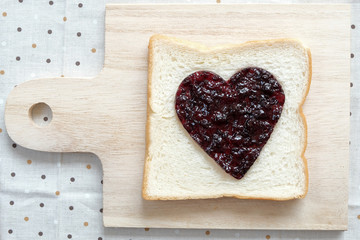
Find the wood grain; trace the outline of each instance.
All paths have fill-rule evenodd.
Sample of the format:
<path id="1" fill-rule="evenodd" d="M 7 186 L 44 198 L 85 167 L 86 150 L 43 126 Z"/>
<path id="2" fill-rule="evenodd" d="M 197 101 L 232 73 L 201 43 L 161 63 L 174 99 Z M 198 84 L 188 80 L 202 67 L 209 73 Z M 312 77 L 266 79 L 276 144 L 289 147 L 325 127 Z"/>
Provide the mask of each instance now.
<path id="1" fill-rule="evenodd" d="M 219 4 L 215 5 L 106 5 L 106 49 L 104 69 L 95 79 L 42 79 L 30 81 L 20 85 L 13 90 L 7 101 L 5 116 L 7 130 L 12 139 L 22 146 L 36 150 L 58 152 L 92 152 L 99 156 L 103 166 L 104 176 L 103 194 L 104 210 L 103 216 L 105 226 L 118 227 L 208 228 L 235 229 L 332 229 L 343 230 L 347 228 L 347 216 L 349 145 L 350 14 L 350 5 L 230 5 Z M 276 38 L 298 38 L 311 49 L 313 60 L 313 75 L 311 88 L 303 109 L 308 123 L 308 147 L 306 153 L 308 161 L 310 182 L 308 196 L 304 199 L 284 202 L 230 199 L 171 201 L 145 201 L 141 197 L 145 137 L 147 70 L 147 48 L 149 37 L 154 33 L 166 34 L 210 45 Z M 29 110 L 37 102 L 46 102 L 54 112 L 51 123 L 45 126 L 38 126 L 30 119 Z"/>

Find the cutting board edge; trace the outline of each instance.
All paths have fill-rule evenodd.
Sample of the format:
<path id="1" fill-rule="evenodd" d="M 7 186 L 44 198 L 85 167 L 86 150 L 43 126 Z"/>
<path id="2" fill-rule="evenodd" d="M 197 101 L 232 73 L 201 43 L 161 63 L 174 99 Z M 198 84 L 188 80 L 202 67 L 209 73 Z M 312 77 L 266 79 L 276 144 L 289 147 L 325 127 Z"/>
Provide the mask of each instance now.
<path id="1" fill-rule="evenodd" d="M 314 231 L 318 230 L 323 231 L 331 230 L 330 231 L 348 231 L 348 222 L 341 224 L 326 224 L 310 225 L 307 227 L 280 227 L 282 226 L 276 227 L 260 227 L 252 228 L 244 226 L 245 227 L 231 228 L 213 226 L 209 226 L 208 228 L 201 227 L 203 226 L 195 227 L 193 226 L 189 228 L 189 227 L 181 225 L 181 222 L 177 227 L 172 223 L 173 226 L 163 226 L 167 224 L 161 226 L 148 224 L 149 225 L 143 224 L 136 224 L 129 226 L 123 227 L 123 223 L 119 222 L 116 217 L 103 216 L 103 223 L 104 227 L 108 227 L 131 228 L 143 228 L 166 229 L 194 229 L 198 230 L 202 229 L 231 230 L 290 230 L 294 231 L 299 230 Z"/>

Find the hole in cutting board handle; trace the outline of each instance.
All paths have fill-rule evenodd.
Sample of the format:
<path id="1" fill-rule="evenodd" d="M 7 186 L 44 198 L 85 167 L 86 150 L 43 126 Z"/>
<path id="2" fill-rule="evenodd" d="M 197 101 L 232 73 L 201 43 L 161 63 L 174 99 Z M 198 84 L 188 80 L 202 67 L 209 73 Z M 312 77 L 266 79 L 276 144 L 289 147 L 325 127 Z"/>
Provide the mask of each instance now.
<path id="1" fill-rule="evenodd" d="M 43 102 L 39 102 L 31 106 L 29 110 L 29 115 L 33 122 L 38 126 L 42 127 L 48 125 L 49 125 L 52 120 L 53 115 L 52 110 L 47 104 Z"/>

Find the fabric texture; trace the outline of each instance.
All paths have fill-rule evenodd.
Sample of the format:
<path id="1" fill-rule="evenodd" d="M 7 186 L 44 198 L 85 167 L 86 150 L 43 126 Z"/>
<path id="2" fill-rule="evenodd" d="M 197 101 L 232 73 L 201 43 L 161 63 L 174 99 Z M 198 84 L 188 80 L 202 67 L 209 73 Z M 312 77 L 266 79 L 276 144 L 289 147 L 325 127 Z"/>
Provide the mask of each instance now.
<path id="1" fill-rule="evenodd" d="M 0 239 L 93 239 L 97 240 L 108 239 L 267 239 L 324 239 L 349 240 L 360 239 L 360 161 L 360 139 L 358 133 L 360 128 L 360 4 L 356 1 L 327 1 L 331 3 L 352 2 L 352 17 L 350 29 L 352 36 L 352 54 L 349 56 L 352 68 L 351 85 L 351 127 L 350 164 L 349 231 L 279 231 L 215 230 L 205 229 L 201 230 L 167 229 L 104 228 L 102 222 L 102 168 L 100 162 L 94 154 L 67 154 L 38 152 L 19 147 L 8 137 L 4 123 L 4 110 L 7 96 L 16 85 L 31 79 L 50 77 L 92 77 L 97 75 L 102 68 L 104 60 L 104 32 L 105 0 L 0 0 Z M 159 3 L 215 3 L 220 1 L 202 1 L 155 1 Z M 153 1 L 118 1 L 112 3 L 153 3 Z M 245 3 L 250 1 L 229 1 L 221 0 L 221 4 L 226 3 Z M 253 3 L 277 3 L 285 1 L 251 1 Z M 294 1 L 288 3 L 305 3 L 314 1 Z"/>

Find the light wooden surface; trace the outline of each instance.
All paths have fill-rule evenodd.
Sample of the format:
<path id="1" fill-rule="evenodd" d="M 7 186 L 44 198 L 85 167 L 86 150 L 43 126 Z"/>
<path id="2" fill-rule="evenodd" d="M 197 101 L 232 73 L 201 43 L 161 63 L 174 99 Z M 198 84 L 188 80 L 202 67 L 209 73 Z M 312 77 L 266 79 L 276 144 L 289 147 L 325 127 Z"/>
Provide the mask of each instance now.
<path id="1" fill-rule="evenodd" d="M 105 226 L 130 227 L 253 229 L 335 229 L 342 230 L 347 228 L 349 138 L 350 18 L 350 5 L 228 5 L 219 4 L 215 5 L 106 5 L 106 52 L 104 69 L 95 79 L 71 79 L 65 78 L 33 80 L 17 86 L 9 96 L 6 107 L 5 120 L 8 133 L 15 142 L 30 149 L 57 152 L 93 152 L 101 159 L 104 173 L 103 197 Z M 313 60 L 313 73 L 312 84 L 304 108 L 308 124 L 308 147 L 306 153 L 309 169 L 309 193 L 305 199 L 281 202 L 254 200 L 242 200 L 226 198 L 211 200 L 163 201 L 144 201 L 141 197 L 145 139 L 147 68 L 147 48 L 149 37 L 156 33 L 167 34 L 211 45 L 223 43 L 240 43 L 244 41 L 277 38 L 299 38 L 311 49 Z M 53 112 L 52 121 L 48 124 L 37 126 L 28 112 L 32 105 L 43 101 L 50 106 Z"/>

